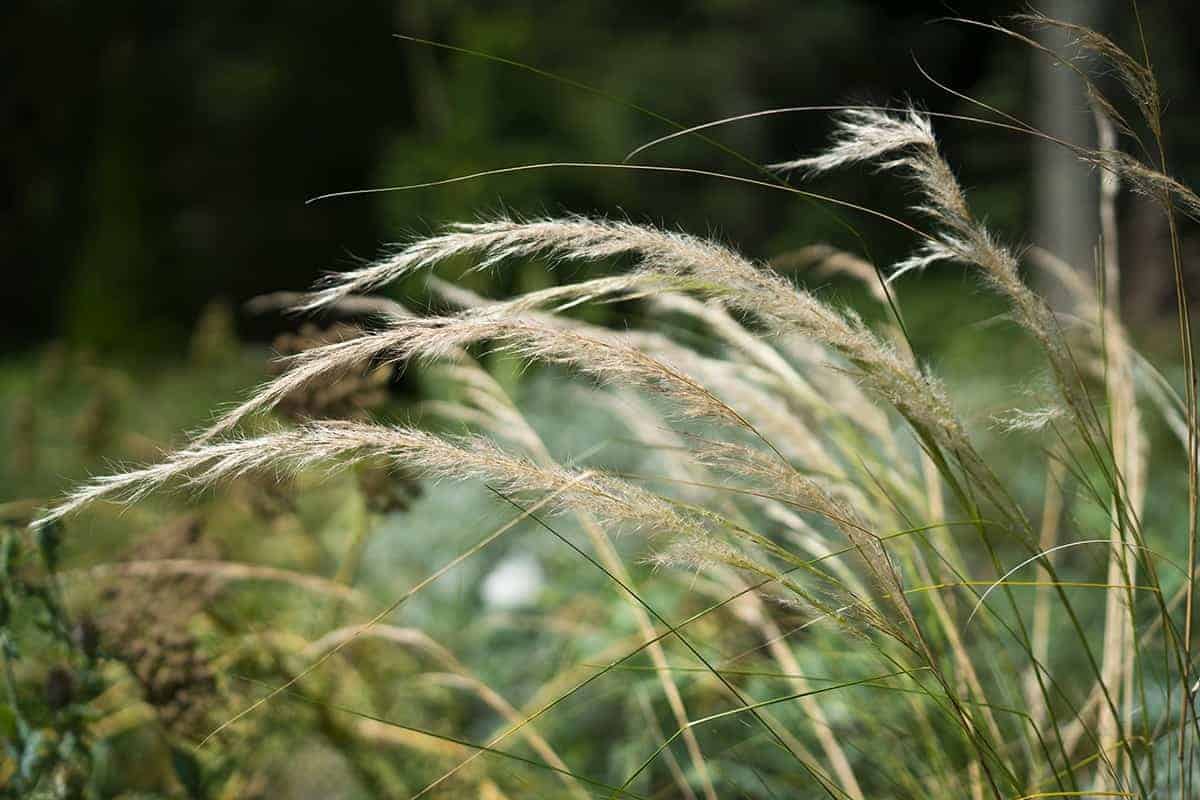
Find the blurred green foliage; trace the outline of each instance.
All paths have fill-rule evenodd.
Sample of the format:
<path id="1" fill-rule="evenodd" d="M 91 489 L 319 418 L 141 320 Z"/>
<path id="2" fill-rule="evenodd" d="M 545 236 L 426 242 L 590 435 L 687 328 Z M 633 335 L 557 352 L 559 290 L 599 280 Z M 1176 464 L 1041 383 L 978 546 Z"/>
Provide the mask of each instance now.
<path id="1" fill-rule="evenodd" d="M 135 673 L 118 657 L 90 652 L 55 590 L 58 574 L 123 558 L 185 502 L 161 496 L 122 515 L 108 509 L 87 514 L 63 541 L 33 539 L 20 527 L 35 505 L 115 461 L 149 461 L 268 374 L 263 348 L 242 343 L 269 338 L 276 324 L 238 314 L 239 302 L 263 291 L 305 288 L 318 273 L 377 253 L 382 242 L 483 212 L 620 214 L 719 236 L 760 258 L 822 240 L 888 261 L 912 246 L 902 231 L 772 192 L 695 177 L 602 170 L 528 172 L 433 189 L 303 204 L 323 191 L 420 182 L 534 161 L 620 161 L 630 149 L 671 129 L 617 102 L 490 60 L 390 38 L 399 31 L 533 64 L 688 124 L 772 106 L 914 99 L 940 111 L 969 112 L 971 107 L 921 82 L 912 59 L 955 88 L 1022 115 L 1028 111 L 1028 54 L 984 33 L 926 20 L 944 11 L 943 3 L 769 2 L 495 4 L 444 2 L 292 3 L 278 7 L 215 1 L 171 5 L 36 0 L 4 9 L 0 67 L 15 79 L 0 87 L 13 121 L 2 134 L 7 153 L 0 239 L 9 302 L 0 318 L 0 463 L 4 649 L 12 670 L 10 696 L 0 708 L 0 783 L 14 792 L 53 785 L 60 795 L 111 796 L 122 789 L 195 796 L 354 794 L 373 797 L 415 788 L 438 760 L 417 750 L 346 746 L 356 719 L 310 701 L 331 697 L 434 730 L 484 732 L 496 726 L 496 715 L 443 684 L 416 678 L 421 657 L 375 642 L 348 668 L 318 676 L 291 702 L 279 701 L 214 754 L 166 730 L 139 699 Z M 433 487 L 398 515 L 356 474 L 281 490 L 248 481 L 197 502 L 225 558 L 343 579 L 379 607 L 502 522 L 507 512 L 482 487 Z M 473 560 L 407 608 L 401 621 L 446 642 L 484 679 L 525 701 L 550 676 L 634 632 L 634 623 L 605 580 L 529 526 L 512 541 L 554 574 L 533 615 L 483 614 L 476 586 L 506 548 Z M 1036 357 L 997 317 L 1002 305 L 950 270 L 900 290 L 915 349 L 954 389 L 971 424 L 985 430 L 995 402 L 1036 374 Z M 212 610 L 181 625 L 209 657 L 223 656 L 219 722 L 310 662 L 283 644 L 288 633 L 312 639 L 364 617 L 282 587 L 230 588 Z M 1004 133 L 948 122 L 938 127 L 981 208 L 1000 232 L 1019 240 L 1028 223 L 1029 143 Z M 599 748 L 591 733 L 642 725 L 629 676 L 617 675 L 571 703 L 553 730 L 567 760 L 602 775 L 610 761 L 633 767 L 642 741 Z M 1143 5 L 1169 97 L 1179 174 L 1196 181 L 1196 52 L 1180 19 L 1196 11 Z M 499 359 L 492 365 L 558 452 L 580 452 L 616 434 L 610 421 L 573 416 L 550 374 L 519 381 L 520 365 Z M 798 114 L 721 129 L 714 137 L 759 162 L 776 161 L 816 149 L 829 131 L 823 114 Z M 639 160 L 751 174 L 745 165 L 696 139 L 673 141 Z M 884 209 L 901 209 L 905 198 L 894 183 L 856 174 L 823 179 L 821 191 Z M 1043 455 L 982 434 L 1000 472 L 1024 475 L 1018 491 L 1037 496 Z M 467 278 L 476 290 L 501 295 L 558 280 L 543 262 Z M 694 609 L 681 581 L 647 582 L 647 597 L 679 618 Z M 1146 524 L 1157 536 L 1181 510 L 1165 500 L 1150 503 Z M 819 291 L 861 307 L 862 290 L 832 281 Z M 987 1 L 967 10 L 982 17 L 1019 10 L 1019 4 Z M 607 463 L 635 470 L 637 458 L 615 447 Z M 406 399 L 393 393 L 384 416 L 408 414 Z M 417 373 L 422 397 L 437 396 L 438 384 Z M 1179 498 L 1180 486 L 1156 485 L 1156 496 Z M 1153 452 L 1173 452 L 1156 430 Z M 131 706 L 145 718 L 112 721 Z M 1128 38 L 1128 21 L 1120 17 L 1113 32 Z M 736 770 L 736 745 L 723 766 Z"/>
<path id="2" fill-rule="evenodd" d="M 0 368 L 0 485 L 0 636 L 9 686 L 0 702 L 0 796 L 90 797 L 407 797 L 444 769 L 453 747 L 371 722 L 359 713 L 441 734 L 484 740 L 503 723 L 495 711 L 454 680 L 431 648 L 367 639 L 199 750 L 196 739 L 313 662 L 312 643 L 342 626 L 358 624 L 510 519 L 513 511 L 479 484 L 426 484 L 415 497 L 396 475 L 366 481 L 371 467 L 331 477 L 319 470 L 277 487 L 269 476 L 247 477 L 197 497 L 161 492 L 127 509 L 102 504 L 38 536 L 22 527 L 41 499 L 115 461 L 147 460 L 205 421 L 210 410 L 268 375 L 266 352 L 234 341 L 227 314 L 216 310 L 195 331 L 189 355 L 168 369 L 103 369 L 88 357 L 57 350 Z M 637 628 L 628 608 L 608 579 L 534 524 L 525 523 L 441 578 L 384 621 L 443 645 L 468 672 L 526 709 L 578 665 L 629 649 Z M 908 319 L 998 472 L 1022 476 L 1013 489 L 1030 502 L 1040 494 L 1045 454 L 988 428 L 989 416 L 1011 405 L 1014 387 L 1038 382 L 1039 358 L 1016 327 L 997 319 L 1002 302 L 963 286 L 913 292 L 904 299 Z M 654 673 L 642 659 L 590 686 L 538 724 L 566 761 L 583 774 L 629 773 L 657 740 L 646 724 L 644 701 L 658 696 Z M 600 413 L 580 414 L 562 377 L 545 369 L 512 386 L 524 413 L 553 452 L 579 454 L 616 471 L 655 474 L 652 454 L 631 446 L 620 420 Z M 182 557 L 272 568 L 342 584 L 358 598 L 351 603 L 282 582 L 129 576 L 112 588 L 91 570 L 129 560 Z M 683 619 L 708 603 L 691 575 L 652 575 L 641 536 L 617 539 L 644 598 L 671 619 Z M 183 650 L 204 668 L 204 726 L 189 732 L 176 730 L 149 682 Z M 1144 522 L 1152 542 L 1172 534 L 1186 495 L 1179 451 L 1152 414 L 1148 420 L 1159 479 Z M 703 745 L 725 781 L 759 797 L 759 776 L 740 767 L 761 757 L 762 742 L 735 722 L 704 728 Z M 490 609 L 479 587 L 507 555 L 533 557 L 549 577 L 528 608 Z M 562 788 L 551 775 L 490 757 L 480 767 L 513 792 L 555 797 Z M 824 674 L 830 650 L 843 670 L 862 659 L 831 632 L 814 629 L 797 650 L 807 673 Z M 759 650 L 761 641 L 716 617 L 694 627 L 695 640 L 717 642 L 727 656 Z M 724 709 L 722 694 L 683 671 L 677 677 L 696 716 Z M 195 519 L 201 537 L 177 550 L 179 523 Z M 375 411 L 381 420 L 410 414 L 395 395 Z M 747 690 L 769 697 L 779 685 L 767 676 L 748 679 Z M 172 622 L 167 639 L 149 637 L 155 613 Z M 574 522 L 557 516 L 552 524 L 570 539 L 584 540 Z M 878 708 L 896 727 L 906 724 L 904 704 Z M 445 388 L 422 378 L 422 397 L 437 398 Z M 797 710 L 779 709 L 785 724 L 803 725 Z M 522 756 L 537 756 L 515 740 L 505 748 Z M 1098 603 L 1081 605 L 1091 617 L 1102 612 Z M 1103 517 L 1077 523 L 1103 530 Z M 94 642 L 89 625 L 110 633 Z M 754 758 L 742 759 L 742 748 L 760 748 Z M 838 285 L 861 308 L 866 300 Z"/>

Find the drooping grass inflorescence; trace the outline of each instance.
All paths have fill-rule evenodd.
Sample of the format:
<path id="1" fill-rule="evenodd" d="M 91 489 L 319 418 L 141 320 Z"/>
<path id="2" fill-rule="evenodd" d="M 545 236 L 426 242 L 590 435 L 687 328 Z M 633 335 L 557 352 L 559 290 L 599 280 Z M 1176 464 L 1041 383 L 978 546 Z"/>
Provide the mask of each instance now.
<path id="1" fill-rule="evenodd" d="M 1143 118 L 1132 124 L 1067 55 L 1048 53 L 1080 72 L 1101 132 L 1099 148 L 1058 142 L 1099 172 L 1103 238 L 1094 284 L 1050 253 L 1009 247 L 981 221 L 935 138 L 932 116 L 919 110 L 855 107 L 839 112 L 828 150 L 774 165 L 776 172 L 807 177 L 866 164 L 903 176 L 916 191 L 913 255 L 879 272 L 863 258 L 821 247 L 795 257 L 866 280 L 874 298 L 895 309 L 917 272 L 947 261 L 965 265 L 1009 305 L 1012 319 L 1042 354 L 1053 388 L 1044 408 L 1001 414 L 1007 436 L 1035 437 L 1047 452 L 1044 508 L 1033 507 L 995 465 L 945 387 L 920 360 L 897 323 L 872 324 L 782 276 L 777 263 L 756 263 L 723 244 L 634 222 L 582 216 L 528 219 L 506 216 L 450 226 L 359 269 L 331 276 L 309 293 L 259 301 L 310 313 L 341 307 L 373 315 L 362 332 L 287 356 L 277 375 L 160 463 L 91 480 L 34 523 L 53 523 L 100 499 L 134 502 L 162 486 L 206 487 L 252 472 L 296 473 L 377 458 L 431 479 L 481 482 L 552 533 L 557 519 L 570 516 L 586 532 L 595 557 L 576 551 L 605 574 L 634 610 L 639 647 L 526 713 L 477 687 L 467 669 L 439 650 L 455 681 L 471 683 L 512 725 L 428 788 L 518 733 L 577 792 L 578 776 L 532 725 L 583 686 L 645 650 L 676 727 L 623 782 L 602 783 L 615 796 L 630 793 L 659 756 L 681 794 L 719 797 L 723 769 L 702 729 L 736 716 L 772 747 L 757 766 L 833 797 L 1192 796 L 1197 740 L 1191 639 L 1198 483 L 1194 374 L 1176 223 L 1200 210 L 1195 193 L 1169 176 L 1162 140 L 1162 105 L 1149 64 L 1092 31 L 1039 17 L 1032 23 L 1063 27 L 1118 74 Z M 1131 345 L 1116 304 L 1115 196 L 1120 184 L 1156 199 L 1170 218 L 1187 386 L 1182 397 Z M 656 454 L 656 474 L 626 474 L 562 462 L 476 357 L 482 351 L 557 367 L 590 380 L 570 400 L 591 413 L 623 415 L 631 437 Z M 288 396 L 337 375 L 412 364 L 438 372 L 460 388 L 456 399 L 427 403 L 428 416 L 473 430 L 467 436 L 412 424 L 317 419 L 264 431 L 260 420 Z M 628 271 L 492 301 L 432 278 L 429 291 L 452 311 L 426 316 L 366 293 L 449 262 L 487 270 L 530 258 L 581 263 L 632 261 Z M 1189 478 L 1185 546 L 1175 533 L 1151 535 L 1143 521 L 1151 470 L 1143 424 L 1147 399 L 1161 409 L 1185 446 Z M 711 660 L 687 627 L 715 614 L 752 632 L 793 692 L 770 698 L 736 663 Z M 689 619 L 668 620 L 641 597 L 611 533 L 644 535 L 647 560 L 714 604 Z M 704 717 L 692 713 L 667 643 L 728 706 Z M 645 325 L 603 328 L 572 313 L 584 305 L 620 302 L 635 307 Z M 1027 267 L 1048 273 L 1068 287 L 1072 308 L 1052 308 L 1025 280 Z M 812 653 L 780 628 L 783 610 L 821 641 Z M 378 636 L 437 651 L 417 632 L 375 626 Z M 1054 138 L 1007 115 L 1003 126 L 1037 138 Z M 679 763 L 668 745 L 681 738 L 688 758 Z M 1023 33 L 987 26 L 1046 50 Z M 1093 507 L 1063 518 L 1066 503 Z M 820 664 L 829 682 L 802 673 Z M 803 709 L 802 717 L 782 715 L 789 702 Z M 913 739 L 896 746 L 899 723 Z M 1120 135 L 1137 151 L 1119 151 Z"/>

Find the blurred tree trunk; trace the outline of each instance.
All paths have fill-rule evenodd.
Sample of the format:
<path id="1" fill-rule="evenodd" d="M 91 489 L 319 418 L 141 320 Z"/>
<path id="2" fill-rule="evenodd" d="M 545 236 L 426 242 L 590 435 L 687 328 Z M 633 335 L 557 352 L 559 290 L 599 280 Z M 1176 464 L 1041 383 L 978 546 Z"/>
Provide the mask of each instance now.
<path id="1" fill-rule="evenodd" d="M 1034 152 L 1034 242 L 1090 275 L 1095 265 L 1094 251 L 1098 238 L 1098 177 L 1065 149 L 1052 143 L 1038 140 Z M 1061 139 L 1091 147 L 1096 145 L 1096 133 L 1091 112 L 1078 76 L 1071 70 L 1042 53 L 1034 52 L 1033 76 L 1035 93 L 1034 124 L 1042 130 Z M 1112 0 L 1047 0 L 1038 7 L 1049 16 L 1102 30 Z M 1066 56 L 1069 37 L 1059 31 L 1046 29 L 1038 33 L 1040 42 Z M 1042 288 L 1052 303 L 1060 299 L 1061 287 L 1049 280 Z"/>

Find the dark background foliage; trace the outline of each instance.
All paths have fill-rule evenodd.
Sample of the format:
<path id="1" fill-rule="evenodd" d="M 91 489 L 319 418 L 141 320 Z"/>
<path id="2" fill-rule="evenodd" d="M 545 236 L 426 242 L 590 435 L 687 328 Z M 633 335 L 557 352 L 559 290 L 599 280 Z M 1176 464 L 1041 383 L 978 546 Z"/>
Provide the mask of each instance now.
<path id="1" fill-rule="evenodd" d="M 586 170 L 525 173 L 423 191 L 304 204 L 321 192 L 434 179 L 518 163 L 559 160 L 619 161 L 630 148 L 669 131 L 667 125 L 604 98 L 504 65 L 392 38 L 393 32 L 422 36 L 534 64 L 686 123 L 776 106 L 913 99 L 931 109 L 962 112 L 972 109 L 921 77 L 914 59 L 941 81 L 1019 115 L 1031 114 L 1031 58 L 1026 48 L 987 31 L 932 19 L 956 12 L 941 1 L 886 4 L 846 1 L 707 0 L 690 3 L 475 3 L 389 0 L 269 3 L 28 0 L 0 11 L 0 107 L 4 108 L 0 241 L 6 301 L 0 320 L 0 348 L 20 351 L 52 339 L 126 355 L 152 356 L 177 350 L 203 308 L 216 297 L 235 303 L 272 288 L 303 288 L 321 272 L 376 255 L 387 241 L 449 221 L 503 208 L 524 213 L 601 212 L 651 220 L 729 239 L 757 257 L 821 239 L 858 250 L 862 247 L 829 213 L 781 194 L 692 177 Z M 938 128 L 968 184 L 988 188 L 974 199 L 1004 234 L 1023 241 L 1029 226 L 1029 169 L 1030 140 L 965 124 L 945 123 Z M 1141 6 L 1168 98 L 1175 172 L 1196 179 L 1197 50 L 1189 41 L 1194 4 L 1149 2 Z M 817 148 L 829 132 L 823 114 L 793 114 L 721 129 L 716 137 L 761 163 L 786 159 Z M 696 140 L 673 142 L 641 160 L 750 174 L 745 166 Z M 823 180 L 822 191 L 894 210 L 904 202 L 888 182 L 854 176 Z M 883 264 L 911 244 L 896 231 L 843 213 L 878 250 L 870 254 Z M 1103 28 L 1128 47 L 1136 44 L 1130 10 L 1114 0 Z M 1016 3 L 987 1 L 957 11 L 989 20 L 1023 9 Z"/>

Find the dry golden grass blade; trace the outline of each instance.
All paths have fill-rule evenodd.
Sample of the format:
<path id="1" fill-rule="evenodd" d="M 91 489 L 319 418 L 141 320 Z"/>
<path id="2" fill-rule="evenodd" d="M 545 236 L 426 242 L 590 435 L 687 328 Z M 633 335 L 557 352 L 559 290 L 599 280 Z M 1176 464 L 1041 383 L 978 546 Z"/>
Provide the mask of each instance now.
<path id="1" fill-rule="evenodd" d="M 330 596 L 359 607 L 366 605 L 366 598 L 352 587 L 309 573 L 303 573 L 264 565 L 194 559 L 156 559 L 145 561 L 128 561 L 99 564 L 77 571 L 63 572 L 64 578 L 123 576 L 153 578 L 169 575 L 189 575 L 209 577 L 225 581 L 261 581 L 285 583 L 315 594 Z"/>
<path id="2" fill-rule="evenodd" d="M 283 684 L 273 689 L 261 698 L 211 731 L 200 744 L 202 746 L 229 727 L 288 690 L 335 655 L 357 637 L 365 633 L 393 613 L 404 603 L 414 595 L 511 529 L 541 508 L 554 500 L 556 494 L 567 490 L 570 485 L 563 485 L 558 491 L 543 498 L 528 509 L 492 532 L 473 547 L 458 556 L 416 584 L 360 627 L 355 635 L 333 647 L 307 667 Z"/>
<path id="3" fill-rule="evenodd" d="M 1043 505 L 1040 528 L 1039 550 L 1050 551 L 1058 544 L 1059 530 L 1063 507 L 1061 484 L 1066 469 L 1059 459 L 1047 459 L 1046 475 L 1044 480 Z M 1047 585 L 1036 588 L 1031 637 L 1033 657 L 1037 663 L 1049 664 L 1049 642 L 1051 630 L 1051 588 Z M 1036 665 L 1031 665 L 1026 672 L 1024 688 L 1028 711 L 1035 726 L 1040 728 L 1045 721 L 1047 709 L 1040 685 L 1032 670 L 1037 669 Z M 1038 580 L 1050 580 L 1050 574 L 1043 564 L 1038 566 Z"/>
<path id="4" fill-rule="evenodd" d="M 560 468 L 541 438 L 514 406 L 501 388 L 474 361 L 463 365 L 463 373 L 469 381 L 482 385 L 488 390 L 481 408 L 495 415 L 499 411 L 499 423 L 488 426 L 495 434 L 504 429 L 511 435 L 514 427 L 518 439 L 526 443 L 535 459 L 551 468 Z M 679 726 L 686 729 L 683 739 L 690 758 L 699 778 L 707 800 L 715 800 L 716 794 L 706 762 L 694 733 L 688 726 L 689 719 L 683 699 L 670 672 L 660 671 L 658 678 L 674 717 Z M 634 586 L 632 579 L 606 532 L 590 514 L 580 510 L 576 516 L 592 543 L 603 566 L 626 586 Z M 641 634 L 648 644 L 647 651 L 656 666 L 666 666 L 666 654 L 657 638 L 657 632 L 647 612 L 634 597 L 626 597 Z M 683 782 L 681 789 L 685 795 L 691 793 L 690 786 Z"/>
<path id="5" fill-rule="evenodd" d="M 317 659 L 334 650 L 343 650 L 350 642 L 368 637 L 377 638 L 422 651 L 433 657 L 442 667 L 451 670 L 447 675 L 426 674 L 444 685 L 452 685 L 473 692 L 499 715 L 511 724 L 519 724 L 522 720 L 520 713 L 500 694 L 473 674 L 444 646 L 419 629 L 377 624 L 364 633 L 359 626 L 344 627 L 330 632 L 306 648 L 306 656 L 311 659 Z M 589 794 L 571 775 L 567 766 L 552 747 L 533 725 L 522 726 L 521 734 L 531 747 L 546 763 L 555 768 L 570 794 L 577 798 L 590 798 Z"/>
<path id="6" fill-rule="evenodd" d="M 779 665 L 783 672 L 792 676 L 787 679 L 797 694 L 804 693 L 799 701 L 805 713 L 811 721 L 813 731 L 825 755 L 833 775 L 844 792 L 855 800 L 864 800 L 864 795 L 849 759 L 827 717 L 817 696 L 806 694 L 811 691 L 811 686 L 802 676 L 803 670 L 782 636 L 782 631 L 765 613 L 760 599 L 751 593 L 732 606 L 732 610 L 747 624 L 761 632 L 771 656 Z M 734 592 L 745 586 L 729 586 Z"/>

